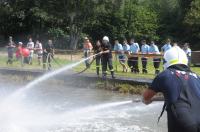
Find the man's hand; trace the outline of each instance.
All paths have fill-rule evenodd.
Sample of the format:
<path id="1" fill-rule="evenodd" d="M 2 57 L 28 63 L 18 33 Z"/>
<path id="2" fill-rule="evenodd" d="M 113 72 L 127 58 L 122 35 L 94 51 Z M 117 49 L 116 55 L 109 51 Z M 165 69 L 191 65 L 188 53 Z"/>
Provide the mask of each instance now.
<path id="1" fill-rule="evenodd" d="M 143 98 L 142 97 L 142 102 L 147 105 L 151 104 L 152 102 L 151 98 L 150 100 L 146 100 Z"/>
<path id="2" fill-rule="evenodd" d="M 143 96 L 142 102 L 147 105 L 151 103 L 152 103 L 153 100 L 152 99 L 155 94 L 156 96 L 156 92 L 154 92 L 154 91 L 150 89 L 146 89 L 143 94 L 142 96 Z"/>

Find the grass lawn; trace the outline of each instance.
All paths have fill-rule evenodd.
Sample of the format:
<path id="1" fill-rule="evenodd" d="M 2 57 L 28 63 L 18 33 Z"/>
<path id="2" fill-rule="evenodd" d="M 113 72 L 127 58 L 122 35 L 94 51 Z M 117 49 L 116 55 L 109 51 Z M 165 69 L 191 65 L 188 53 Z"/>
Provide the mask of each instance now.
<path id="1" fill-rule="evenodd" d="M 154 72 L 156 71 L 154 71 L 152 59 L 149 59 L 147 69 L 148 67 L 148 74 L 134 74 L 130 72 L 130 68 L 129 71 L 127 73 L 123 72 L 122 71 L 122 67 L 118 61 L 117 61 L 114 56 L 113 66 L 114 67 L 116 76 L 126 77 L 135 78 L 153 78 L 155 77 Z M 7 58 L 6 51 L 4 50 L 0 50 L 1 51 L 0 62 L 0 67 L 16 68 L 23 69 L 42 69 L 42 65 L 38 65 L 37 58 L 37 56 L 35 55 L 33 60 L 33 64 L 31 65 L 26 64 L 24 67 L 21 67 L 21 65 L 19 61 L 14 61 L 12 65 L 8 65 L 6 64 Z M 82 59 L 82 54 L 81 54 L 74 56 L 73 57 L 74 61 L 71 61 L 71 55 L 62 55 L 56 54 L 55 56 L 55 60 L 57 61 L 52 61 L 52 68 L 54 69 L 58 69 L 58 68 L 63 66 L 74 62 Z M 94 62 L 91 66 L 85 73 L 92 73 L 96 74 L 96 70 L 95 61 Z M 75 72 L 79 72 L 86 68 L 84 63 L 83 63 L 73 69 Z M 192 71 L 193 71 L 200 75 L 200 67 L 191 67 Z M 141 60 L 139 64 L 140 72 L 141 70 Z M 160 71 L 162 71 L 162 64 L 160 67 Z M 110 74 L 109 71 L 108 74 Z"/>
<path id="2" fill-rule="evenodd" d="M 129 72 L 125 73 L 126 72 L 122 72 L 122 67 L 118 61 L 114 61 L 113 66 L 114 67 L 116 76 L 128 77 L 133 78 L 154 78 L 155 76 L 154 72 L 155 72 L 153 65 L 153 63 L 151 59 L 149 59 L 148 66 L 147 65 L 148 70 L 148 74 L 143 74 L 141 73 L 142 69 L 141 61 L 140 60 L 139 66 L 140 70 L 140 74 L 135 74 L 130 72 L 130 70 L 129 68 Z M 96 70 L 95 61 L 90 68 L 91 69 L 89 69 L 85 72 L 90 73 L 96 73 Z M 84 69 L 86 67 L 84 66 L 86 65 L 82 64 L 80 65 L 75 68 L 74 67 L 75 71 L 77 71 L 78 72 Z M 200 67 L 191 67 L 192 71 L 198 74 L 199 76 L 200 74 Z M 164 70 L 163 69 L 161 64 L 160 67 L 160 71 Z M 108 74 L 110 74 L 109 71 Z"/>

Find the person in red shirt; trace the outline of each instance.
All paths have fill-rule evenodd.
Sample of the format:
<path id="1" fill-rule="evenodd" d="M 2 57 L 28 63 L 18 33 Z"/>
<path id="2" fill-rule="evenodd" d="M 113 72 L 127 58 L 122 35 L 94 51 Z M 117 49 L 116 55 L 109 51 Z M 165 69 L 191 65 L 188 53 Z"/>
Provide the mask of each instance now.
<path id="1" fill-rule="evenodd" d="M 25 65 L 24 64 L 23 61 L 23 59 L 24 61 L 22 52 L 23 46 L 22 48 L 23 43 L 21 42 L 19 42 L 18 45 L 16 52 L 16 56 L 17 60 L 19 60 L 21 62 L 21 66 Z"/>

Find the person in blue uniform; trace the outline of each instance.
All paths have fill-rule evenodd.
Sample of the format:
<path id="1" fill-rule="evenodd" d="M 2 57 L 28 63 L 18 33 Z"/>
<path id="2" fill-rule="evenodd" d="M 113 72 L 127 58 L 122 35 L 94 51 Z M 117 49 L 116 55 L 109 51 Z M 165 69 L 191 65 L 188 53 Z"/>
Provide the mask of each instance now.
<path id="1" fill-rule="evenodd" d="M 187 57 L 183 50 L 179 47 L 177 47 L 177 46 L 172 48 L 165 52 L 164 57 L 164 71 L 158 75 L 156 77 L 153 81 L 149 88 L 144 91 L 143 96 L 143 101 L 145 104 L 149 104 L 157 98 L 155 95 L 160 92 L 163 93 L 165 104 L 164 102 L 163 110 L 160 117 L 161 117 L 165 109 L 167 111 L 168 127 L 168 132 L 200 132 L 200 115 L 199 117 L 200 109 L 200 78 L 198 75 L 191 71 L 187 65 L 188 61 Z"/>
<path id="2" fill-rule="evenodd" d="M 129 67 L 131 67 L 131 63 L 129 62 L 131 62 L 129 58 L 128 54 L 130 51 L 130 45 L 128 43 L 127 39 L 124 39 L 123 44 L 123 48 L 125 55 L 126 58 L 124 59 L 129 60 L 127 62 Z M 128 72 L 128 67 L 127 70 L 126 72 Z"/>
<path id="3" fill-rule="evenodd" d="M 112 77 L 113 79 L 115 78 L 114 73 L 113 65 L 112 60 L 112 50 L 111 45 L 109 41 L 109 39 L 106 35 L 105 37 L 104 35 L 102 45 L 101 44 L 102 51 L 102 78 L 105 79 L 106 79 L 107 75 L 107 66 L 108 66 L 111 72 Z"/>
<path id="4" fill-rule="evenodd" d="M 144 74 L 148 73 L 147 69 L 147 66 L 148 58 L 144 56 L 141 58 L 142 64 L 142 72 L 143 74 L 146 73 Z M 144 54 L 148 54 L 149 52 L 149 45 L 146 44 L 146 40 L 142 40 L 141 44 L 142 43 L 141 49 L 141 53 Z"/>
<path id="5" fill-rule="evenodd" d="M 118 57 L 120 63 L 123 68 L 123 72 L 125 72 L 126 71 L 127 73 L 127 68 L 125 62 L 126 62 L 126 58 L 124 54 L 124 50 L 123 49 L 122 44 L 120 44 L 118 39 L 115 39 L 115 41 L 114 50 L 116 54 Z"/>
<path id="6" fill-rule="evenodd" d="M 166 45 L 165 43 L 161 48 L 161 51 L 164 53 L 171 48 L 172 48 L 171 44 L 171 40 L 169 39 L 167 39 L 166 41 Z"/>
<path id="7" fill-rule="evenodd" d="M 159 67 L 160 67 L 161 58 L 159 57 L 154 57 L 153 60 L 153 64 L 155 69 L 155 73 L 156 75 L 160 73 Z M 154 41 L 151 41 L 149 49 L 149 53 L 151 54 L 155 54 L 159 55 L 160 54 L 157 44 L 156 46 Z"/>
<path id="8" fill-rule="evenodd" d="M 139 73 L 138 62 L 138 55 L 137 54 L 139 53 L 140 49 L 139 44 L 134 41 L 134 39 L 131 39 L 130 42 L 130 50 L 129 54 L 130 54 L 129 60 L 131 63 L 131 72 L 138 73 Z"/>

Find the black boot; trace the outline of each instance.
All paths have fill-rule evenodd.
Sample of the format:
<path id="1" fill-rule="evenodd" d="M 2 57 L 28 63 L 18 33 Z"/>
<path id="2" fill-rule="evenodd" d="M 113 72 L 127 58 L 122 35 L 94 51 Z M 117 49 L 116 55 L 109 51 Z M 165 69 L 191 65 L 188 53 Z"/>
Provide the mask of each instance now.
<path id="1" fill-rule="evenodd" d="M 112 79 L 115 79 L 114 72 L 115 71 L 111 71 Z"/>

